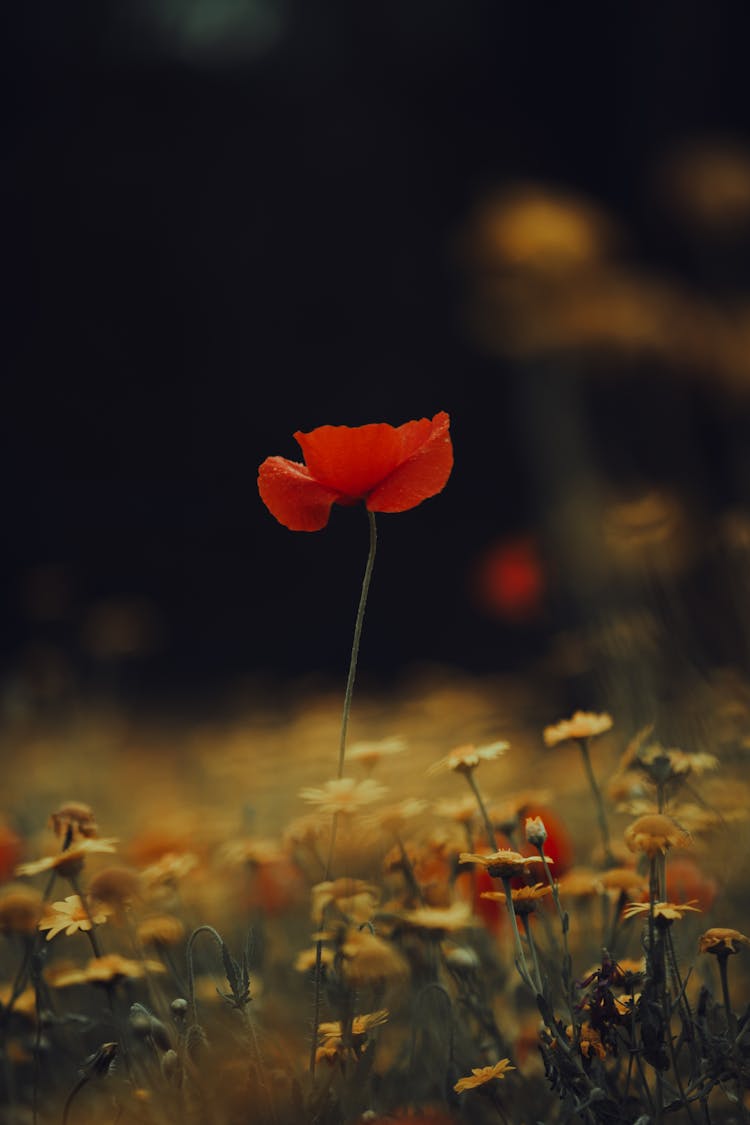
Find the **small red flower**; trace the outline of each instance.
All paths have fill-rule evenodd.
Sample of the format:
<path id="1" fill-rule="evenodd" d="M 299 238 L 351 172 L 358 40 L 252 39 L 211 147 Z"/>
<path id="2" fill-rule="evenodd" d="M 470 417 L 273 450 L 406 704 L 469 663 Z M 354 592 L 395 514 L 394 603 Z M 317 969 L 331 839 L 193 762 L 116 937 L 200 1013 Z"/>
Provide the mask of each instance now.
<path id="1" fill-rule="evenodd" d="M 441 491 L 447 482 L 453 463 L 448 414 L 442 411 L 430 419 L 425 418 L 394 427 L 384 422 L 355 427 L 325 425 L 307 433 L 297 431 L 294 435 L 303 452 L 305 464 L 277 456 L 267 458 L 259 468 L 258 485 L 261 498 L 276 519 L 290 530 L 315 531 L 327 526 L 332 504 L 352 505 L 362 500 L 371 512 L 400 512 L 412 508 Z"/>

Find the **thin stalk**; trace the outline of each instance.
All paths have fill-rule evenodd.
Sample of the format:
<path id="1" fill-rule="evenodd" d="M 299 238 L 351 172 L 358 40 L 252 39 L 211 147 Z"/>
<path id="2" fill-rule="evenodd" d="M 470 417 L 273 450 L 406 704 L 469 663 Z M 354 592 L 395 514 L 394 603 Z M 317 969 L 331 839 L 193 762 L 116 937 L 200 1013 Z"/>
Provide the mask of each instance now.
<path id="1" fill-rule="evenodd" d="M 516 955 L 516 962 L 519 973 L 524 981 L 536 995 L 537 991 L 530 975 L 518 928 L 516 914 L 512 898 L 510 876 L 501 876 L 506 898 L 506 905 L 513 931 Z"/>
<path id="2" fill-rule="evenodd" d="M 717 961 L 721 980 L 722 994 L 726 1017 L 728 1030 L 731 1038 L 735 1037 L 737 1033 L 736 1021 L 731 1006 L 728 983 L 728 960 L 729 954 L 725 953 L 720 953 L 717 957 Z"/>
<path id="3" fill-rule="evenodd" d="M 347 732 L 355 680 L 364 616 L 375 559 L 377 544 L 377 531 L 374 513 L 368 510 L 369 532 L 369 549 L 355 622 L 353 639 L 343 707 L 339 747 L 338 778 L 343 777 Z"/>
<path id="4" fill-rule="evenodd" d="M 615 860 L 612 852 L 608 824 L 601 793 L 592 768 L 589 752 L 587 738 L 582 738 L 578 740 L 587 777 L 596 805 L 598 821 L 604 849 L 605 865 L 614 866 Z"/>
<path id="5" fill-rule="evenodd" d="M 346 749 L 346 741 L 357 667 L 364 617 L 377 549 L 377 531 L 374 513 L 368 510 L 369 534 L 369 549 L 356 616 L 342 714 L 338 756 L 337 779 L 343 778 Z M 315 966 L 313 1020 L 309 1066 L 310 1073 L 314 1078 L 315 1072 L 318 1027 L 320 1020 L 320 1011 L 322 980 L 322 940 L 316 942 L 316 961 Z M 338 814 L 334 814 L 333 818 L 330 843 L 323 881 L 330 881 L 334 853 Z"/>
<path id="6" fill-rule="evenodd" d="M 497 840 L 493 826 L 480 792 L 473 775 L 473 769 L 462 769 L 462 771 L 476 799 L 483 822 L 489 845 L 493 851 L 497 851 Z"/>

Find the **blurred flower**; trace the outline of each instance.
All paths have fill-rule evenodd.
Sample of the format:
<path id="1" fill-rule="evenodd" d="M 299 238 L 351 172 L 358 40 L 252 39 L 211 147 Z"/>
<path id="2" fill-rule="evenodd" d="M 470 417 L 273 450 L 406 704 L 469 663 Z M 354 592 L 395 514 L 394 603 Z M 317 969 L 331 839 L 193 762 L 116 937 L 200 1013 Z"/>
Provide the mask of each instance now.
<path id="1" fill-rule="evenodd" d="M 600 209 L 583 198 L 530 183 L 516 185 L 487 199 L 477 207 L 469 233 L 472 255 L 479 265 L 563 276 L 596 264 L 610 247 L 614 238 L 614 227 Z"/>
<path id="2" fill-rule="evenodd" d="M 507 621 L 521 623 L 533 620 L 540 614 L 545 586 L 545 576 L 543 566 L 535 540 L 529 535 L 496 543 L 482 553 L 473 569 L 472 584 L 475 595 L 482 609 Z"/>
<path id="3" fill-rule="evenodd" d="M 165 886 L 173 886 L 195 869 L 199 861 L 196 855 L 189 853 L 166 853 L 155 863 L 143 869 L 140 877 L 145 888 L 153 889 Z"/>
<path id="4" fill-rule="evenodd" d="M 436 801 L 433 806 L 435 813 L 439 816 L 450 819 L 462 824 L 469 824 L 476 819 L 478 813 L 476 799 L 472 794 L 467 794 L 464 798 L 448 799 Z"/>
<path id="5" fill-rule="evenodd" d="M 332 904 L 346 917 L 352 921 L 361 924 L 369 921 L 380 898 L 380 893 L 377 887 L 355 878 L 342 877 L 336 880 L 323 882 L 314 886 L 311 891 L 312 901 L 311 916 L 314 923 L 320 926 L 326 908 Z"/>
<path id="6" fill-rule="evenodd" d="M 472 771 L 483 761 L 489 761 L 496 760 L 503 755 L 509 747 L 509 743 L 505 741 L 499 741 L 479 747 L 469 744 L 460 746 L 441 759 L 430 766 L 427 773 L 432 774 L 445 769 L 453 771 L 467 773 Z"/>
<path id="7" fill-rule="evenodd" d="M 122 866 L 113 866 L 102 869 L 93 876 L 89 883 L 88 892 L 91 898 L 119 911 L 127 907 L 138 897 L 140 886 L 140 876 L 138 872 L 130 868 Z"/>
<path id="8" fill-rule="evenodd" d="M 601 873 L 586 867 L 575 867 L 570 869 L 558 883 L 558 890 L 561 895 L 584 898 L 601 894 L 601 886 L 600 879 Z"/>
<path id="9" fill-rule="evenodd" d="M 409 928 L 435 932 L 452 932 L 470 927 L 473 923 L 471 911 L 468 904 L 461 902 L 457 902 L 445 908 L 435 908 L 425 907 L 403 912 L 398 916 L 399 924 L 408 926 Z"/>
<path id="10" fill-rule="evenodd" d="M 648 881 L 633 868 L 625 867 L 616 867 L 598 873 L 595 880 L 601 890 L 606 891 L 613 891 L 633 897 L 637 894 L 644 893 L 648 890 Z"/>
<path id="11" fill-rule="evenodd" d="M 136 930 L 136 936 L 141 945 L 146 946 L 150 945 L 170 947 L 179 945 L 185 937 L 185 929 L 183 923 L 176 916 L 168 914 L 157 914 L 142 919 L 138 924 Z"/>
<path id="12" fill-rule="evenodd" d="M 428 802 L 422 798 L 406 798 L 399 803 L 379 810 L 372 815 L 371 821 L 385 831 L 398 833 L 407 822 L 421 815 L 428 807 Z"/>
<path id="13" fill-rule="evenodd" d="M 677 856 L 670 859 L 666 869 L 666 894 L 671 899 L 686 901 L 696 901 L 704 912 L 710 909 L 714 901 L 718 889 L 716 880 L 702 871 L 694 859 L 688 856 Z"/>
<path id="14" fill-rule="evenodd" d="M 548 884 L 539 883 L 511 889 L 511 895 L 515 913 L 520 916 L 534 912 L 536 902 L 552 893 L 552 887 Z M 507 899 L 504 892 L 494 891 L 485 891 L 481 893 L 481 898 L 499 902 L 506 903 Z"/>
<path id="15" fill-rule="evenodd" d="M 92 854 L 111 853 L 116 850 L 115 846 L 119 841 L 115 839 L 93 839 L 83 838 L 64 851 L 50 857 L 45 857 L 39 860 L 21 864 L 16 869 L 16 875 L 26 875 L 30 876 L 47 871 L 56 870 L 61 876 L 74 875 L 80 871 L 86 857 Z"/>
<path id="16" fill-rule="evenodd" d="M 654 902 L 653 907 L 654 917 L 670 922 L 681 919 L 688 912 L 702 912 L 694 903 L 678 904 L 667 902 Z M 624 920 L 641 915 L 648 916 L 651 912 L 651 902 L 629 903 L 622 913 Z"/>
<path id="17" fill-rule="evenodd" d="M 750 945 L 750 939 L 735 929 L 721 928 L 711 928 L 703 933 L 699 939 L 699 952 L 723 956 L 738 953 L 735 943 L 743 945 Z"/>
<path id="18" fill-rule="evenodd" d="M 472 1068 L 472 1074 L 457 1081 L 454 1086 L 454 1090 L 459 1093 L 482 1086 L 496 1079 L 504 1079 L 508 1071 L 517 1069 L 510 1064 L 509 1058 L 505 1058 L 493 1065 L 480 1068 Z"/>
<path id="19" fill-rule="evenodd" d="M 658 853 L 664 853 L 673 846 L 687 846 L 690 842 L 690 837 L 672 818 L 664 814 L 654 813 L 641 816 L 626 828 L 624 834 L 625 843 L 632 852 L 643 852 L 651 858 Z"/>
<path id="20" fill-rule="evenodd" d="M 408 965 L 394 945 L 371 933 L 367 928 L 361 929 L 350 928 L 346 932 L 340 946 L 343 961 L 341 967 L 342 976 L 349 985 L 356 988 L 382 984 L 388 981 L 400 980 L 408 975 Z"/>
<path id="21" fill-rule="evenodd" d="M 598 714 L 578 711 L 569 720 L 563 720 L 556 724 L 545 728 L 543 735 L 546 746 L 553 747 L 562 742 L 573 739 L 581 739 L 593 737 L 612 729 L 613 721 L 610 715 L 606 713 Z"/>
<path id="22" fill-rule="evenodd" d="M 22 854 L 22 843 L 20 837 L 0 818 L 0 884 L 4 883 L 11 877 Z"/>
<path id="23" fill-rule="evenodd" d="M 486 869 L 492 877 L 509 878 L 527 873 L 530 867 L 544 862 L 540 855 L 524 856 L 510 849 L 502 849 L 497 851 L 482 855 L 473 853 L 461 853 L 459 857 L 459 863 L 474 863 Z M 547 864 L 553 862 L 550 857 L 545 857 Z"/>
<path id="24" fill-rule="evenodd" d="M 320 812 L 326 814 L 354 814 L 363 807 L 383 798 L 388 789 L 371 779 L 366 779 L 358 782 L 351 778 L 344 777 L 327 781 L 322 788 L 304 788 L 299 791 L 299 796 L 317 807 Z"/>
<path id="25" fill-rule="evenodd" d="M 308 971 L 316 966 L 318 954 L 317 945 L 299 953 L 294 960 L 294 967 L 297 971 L 304 972 Z M 334 951 L 327 947 L 322 947 L 320 952 L 321 964 L 327 966 L 333 965 L 334 960 Z"/>
<path id="26" fill-rule="evenodd" d="M 14 887 L 7 887 L 0 898 L 0 932 L 9 933 L 31 934 L 35 932 L 42 910 L 42 895 L 33 888 L 21 884 Z"/>
<path id="27" fill-rule="evenodd" d="M 261 498 L 278 521 L 291 530 L 316 531 L 326 526 L 333 502 L 348 506 L 362 500 L 371 512 L 401 512 L 412 508 L 441 491 L 447 482 L 453 463 L 448 414 L 441 411 L 430 420 L 425 418 L 396 427 L 383 423 L 355 427 L 326 425 L 307 433 L 298 431 L 293 435 L 303 451 L 305 465 L 276 456 L 266 459 L 259 468 L 258 483 Z"/>
<path id="28" fill-rule="evenodd" d="M 715 234 L 736 234 L 738 226 L 746 226 L 750 221 L 750 153 L 741 144 L 728 141 L 694 139 L 667 154 L 659 173 L 660 188 L 666 199 L 670 214 L 679 214 L 688 220 Z"/>
<path id="29" fill-rule="evenodd" d="M 671 575 L 683 571 L 692 559 L 693 537 L 686 507 L 678 497 L 663 490 L 654 488 L 632 498 L 613 500 L 605 510 L 602 517 L 604 541 L 613 561 L 625 571 L 649 573 L 654 569 Z"/>
<path id="30" fill-rule="evenodd" d="M 52 987 L 60 988 L 87 983 L 108 985 L 126 979 L 141 979 L 148 973 L 162 973 L 166 971 L 161 962 L 152 960 L 132 960 L 117 954 L 109 954 L 101 957 L 90 959 L 84 967 L 54 966 L 45 974 L 48 982 Z"/>
<path id="31" fill-rule="evenodd" d="M 405 740 L 399 736 L 390 736 L 379 741 L 359 741 L 352 744 L 346 751 L 346 759 L 349 763 L 356 762 L 371 770 L 383 757 L 400 753 L 406 750 L 407 744 Z"/>
<path id="32" fill-rule="evenodd" d="M 78 836 L 87 837 L 96 837 L 98 833 L 98 826 L 95 821 L 93 812 L 89 805 L 80 802 L 69 801 L 60 806 L 50 817 L 50 825 L 57 837 L 62 838 L 70 831 L 73 840 Z"/>
<path id="33" fill-rule="evenodd" d="M 79 931 L 88 931 L 92 929 L 92 924 L 101 926 L 107 919 L 108 913 L 102 910 L 88 911 L 78 895 L 69 896 L 64 900 L 53 903 L 47 910 L 38 925 L 39 930 L 48 930 L 46 940 L 49 941 L 59 933 L 64 931 L 67 937 Z"/>

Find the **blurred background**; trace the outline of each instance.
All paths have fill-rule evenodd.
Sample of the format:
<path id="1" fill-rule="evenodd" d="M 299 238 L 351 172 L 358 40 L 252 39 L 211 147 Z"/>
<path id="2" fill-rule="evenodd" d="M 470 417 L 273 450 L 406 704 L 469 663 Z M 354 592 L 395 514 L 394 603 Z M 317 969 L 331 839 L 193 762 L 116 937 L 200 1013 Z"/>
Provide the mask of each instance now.
<path id="1" fill-rule="evenodd" d="M 573 706 L 626 706 L 634 723 L 727 677 L 743 682 L 748 652 L 750 525 L 750 135 L 744 35 L 725 6 L 687 2 L 607 7 L 596 15 L 556 5 L 410 0 L 371 7 L 331 0 L 104 0 L 16 7 L 3 65 L 9 121 L 4 152 L 10 295 L 3 411 L 2 700 L 7 715 L 54 708 L 83 692 L 150 702 L 209 699 L 251 683 L 343 681 L 367 545 L 367 522 L 358 510 L 336 508 L 325 532 L 295 535 L 276 523 L 257 498 L 256 467 L 269 454 L 297 458 L 294 430 L 451 414 L 456 464 L 445 493 L 407 514 L 381 517 L 379 552 L 361 656 L 362 684 L 386 686 L 412 670 L 441 664 L 481 676 L 526 671 L 559 685 Z"/>

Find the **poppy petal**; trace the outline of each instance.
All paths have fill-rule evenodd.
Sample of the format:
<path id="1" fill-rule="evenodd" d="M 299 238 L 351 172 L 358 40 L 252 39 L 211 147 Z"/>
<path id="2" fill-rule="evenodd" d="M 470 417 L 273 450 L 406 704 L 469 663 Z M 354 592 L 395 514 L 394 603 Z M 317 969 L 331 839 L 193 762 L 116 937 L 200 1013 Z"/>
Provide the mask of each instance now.
<path id="1" fill-rule="evenodd" d="M 326 425 L 307 433 L 297 432 L 293 435 L 302 448 L 306 464 L 313 478 L 322 484 L 355 500 L 362 499 L 397 468 L 411 452 L 404 449 L 405 435 L 401 432 L 409 426 L 424 427 L 428 433 L 430 424 L 425 418 L 421 423 L 407 423 L 405 427 L 396 428 L 386 423 L 378 423 L 355 427 Z"/>
<path id="2" fill-rule="evenodd" d="M 281 524 L 294 531 L 314 531 L 322 529 L 328 523 L 331 505 L 340 497 L 337 492 L 322 485 L 313 479 L 305 465 L 277 456 L 266 458 L 260 466 L 258 476 L 258 487 L 261 498 L 271 513 Z"/>
<path id="3" fill-rule="evenodd" d="M 427 433 L 412 431 L 409 436 L 413 443 L 407 458 L 368 495 L 366 505 L 369 510 L 394 513 L 412 508 L 441 491 L 448 480 L 453 464 L 453 453 L 449 430 L 450 419 L 448 413 L 440 412 L 429 422 Z M 402 430 L 410 426 L 421 426 L 425 419 L 418 423 L 408 423 Z"/>

